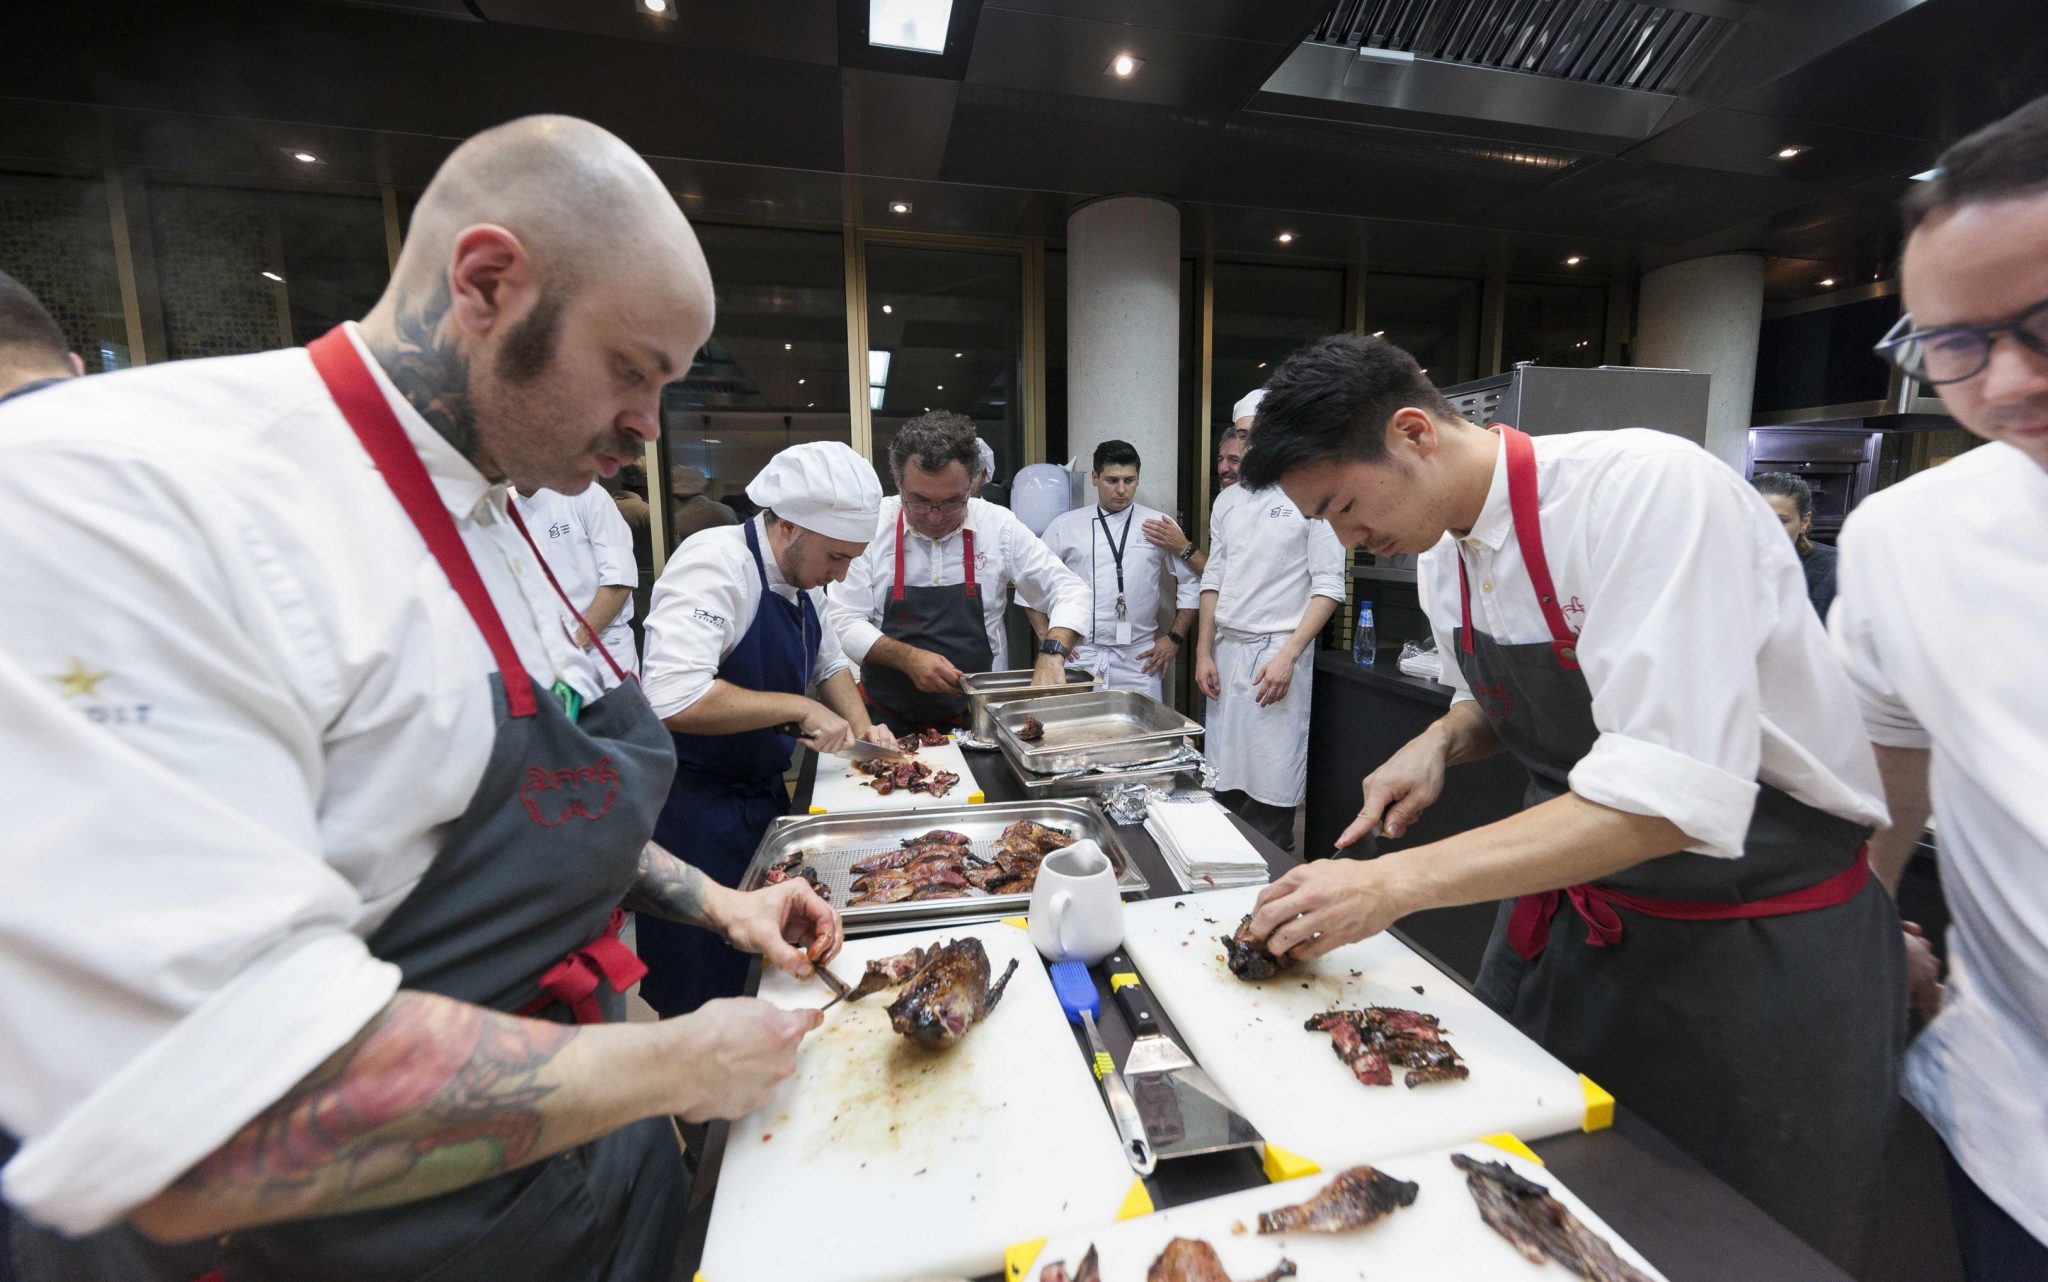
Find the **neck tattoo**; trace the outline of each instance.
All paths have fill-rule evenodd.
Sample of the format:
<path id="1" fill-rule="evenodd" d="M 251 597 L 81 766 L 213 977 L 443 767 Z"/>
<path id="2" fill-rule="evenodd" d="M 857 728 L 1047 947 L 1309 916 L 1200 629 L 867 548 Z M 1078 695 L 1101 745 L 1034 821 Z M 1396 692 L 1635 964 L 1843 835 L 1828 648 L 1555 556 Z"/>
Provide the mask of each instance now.
<path id="1" fill-rule="evenodd" d="M 373 353 L 396 388 L 429 425 L 492 481 L 502 479 L 482 454 L 469 388 L 469 365 L 451 339 L 438 333 L 452 302 L 445 280 L 422 307 L 403 299 L 396 310 L 390 339 L 369 342 Z"/>

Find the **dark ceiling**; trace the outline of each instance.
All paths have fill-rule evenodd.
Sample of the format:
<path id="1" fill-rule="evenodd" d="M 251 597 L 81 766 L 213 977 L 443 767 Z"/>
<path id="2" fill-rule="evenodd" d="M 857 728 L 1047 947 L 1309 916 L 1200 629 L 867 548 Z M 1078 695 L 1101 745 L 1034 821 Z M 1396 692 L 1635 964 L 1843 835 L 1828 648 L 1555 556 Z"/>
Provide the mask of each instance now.
<path id="1" fill-rule="evenodd" d="M 649 156 L 698 219 L 881 227 L 1060 240 L 1073 206 L 1098 195 L 1145 191 L 1180 201 L 1188 245 L 1255 257 L 1359 260 L 1386 266 L 1617 278 L 1696 254 L 1754 248 L 1773 254 L 1769 289 L 1780 298 L 1889 271 L 1895 198 L 1947 143 L 2048 89 L 2040 0 L 1136 0 L 956 0 L 952 43 L 942 57 L 871 49 L 864 41 L 865 0 L 679 0 L 675 19 L 653 18 L 625 0 L 194 0 L 148 6 L 17 5 L 0 49 L 0 168 L 128 165 L 160 178 L 346 188 L 421 186 L 455 140 L 496 121 L 534 111 L 567 111 L 605 124 Z M 1128 81 L 1106 72 L 1120 51 L 1144 60 Z M 319 154 L 317 173 L 287 157 L 287 147 Z"/>

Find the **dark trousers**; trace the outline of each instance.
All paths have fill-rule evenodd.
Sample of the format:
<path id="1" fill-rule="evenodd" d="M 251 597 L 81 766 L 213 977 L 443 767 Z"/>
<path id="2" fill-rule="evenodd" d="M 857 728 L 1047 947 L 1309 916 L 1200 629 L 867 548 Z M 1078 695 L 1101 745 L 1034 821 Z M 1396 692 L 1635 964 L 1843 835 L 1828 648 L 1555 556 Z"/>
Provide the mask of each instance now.
<path id="1" fill-rule="evenodd" d="M 1291 852 L 1294 847 L 1294 827 L 1297 808 L 1274 806 L 1258 801 L 1242 790 L 1230 790 L 1217 793 L 1218 800 L 1281 850 Z"/>
<path id="2" fill-rule="evenodd" d="M 1968 1282 L 2048 1282 L 2048 1245 L 2033 1236 L 1976 1185 L 1951 1156 L 1945 1156 L 1952 1220 Z"/>

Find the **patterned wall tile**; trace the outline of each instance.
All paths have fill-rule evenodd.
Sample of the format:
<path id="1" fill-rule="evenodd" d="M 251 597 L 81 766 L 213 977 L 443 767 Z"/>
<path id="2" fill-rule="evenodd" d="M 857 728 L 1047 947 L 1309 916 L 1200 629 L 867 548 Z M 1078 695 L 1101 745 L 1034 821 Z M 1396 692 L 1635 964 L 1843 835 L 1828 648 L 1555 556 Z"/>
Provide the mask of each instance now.
<path id="1" fill-rule="evenodd" d="M 110 215 L 104 183 L 98 180 L 21 174 L 0 174 L 0 267 L 34 292 L 57 320 L 73 350 L 80 354 L 90 371 L 98 372 L 129 363 Z"/>

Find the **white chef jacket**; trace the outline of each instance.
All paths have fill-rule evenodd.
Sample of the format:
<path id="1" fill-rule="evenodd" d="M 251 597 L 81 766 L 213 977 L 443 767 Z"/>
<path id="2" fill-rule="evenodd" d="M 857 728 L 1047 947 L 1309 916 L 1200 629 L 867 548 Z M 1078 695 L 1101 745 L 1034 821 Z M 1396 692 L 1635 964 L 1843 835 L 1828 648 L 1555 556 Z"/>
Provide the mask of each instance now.
<path id="1" fill-rule="evenodd" d="M 1051 628 L 1067 628 L 1084 637 L 1088 634 L 1088 589 L 1009 509 L 972 497 L 962 527 L 935 541 L 905 523 L 905 585 L 945 586 L 964 583 L 962 531 L 974 532 L 977 578 L 994 671 L 1009 667 L 1003 617 L 1012 586 L 1022 604 L 1046 614 Z M 870 647 L 884 635 L 880 623 L 895 580 L 896 527 L 902 500 L 891 495 L 882 501 L 875 538 L 853 563 L 844 582 L 830 587 L 826 594 L 833 626 L 847 655 L 856 663 L 865 662 Z"/>
<path id="2" fill-rule="evenodd" d="M 1950 913 L 1947 1000 L 1941 1013 L 1908 1048 L 1903 1091 L 1936 1129 L 1967 1174 L 2033 1237 L 2048 1237 L 2048 889 L 2048 684 L 2048 473 L 2017 449 L 1994 442 L 1871 496 L 1851 515 L 1839 539 L 1838 593 L 1829 624 L 1875 743 L 1930 750 L 1931 797 L 1938 827 L 1942 887 Z"/>
<path id="3" fill-rule="evenodd" d="M 1042 538 L 1047 548 L 1090 587 L 1091 617 L 1085 632 L 1091 646 L 1141 651 L 1153 644 L 1162 607 L 1162 583 L 1169 575 L 1174 584 L 1173 609 L 1196 609 L 1199 604 L 1200 581 L 1188 564 L 1147 542 L 1141 529 L 1146 521 L 1165 516 L 1160 511 L 1133 502 L 1122 513 L 1106 514 L 1094 503 L 1060 514 L 1049 523 Z M 1130 645 L 1116 648 L 1118 579 L 1113 546 L 1123 547 L 1123 578 L 1127 620 L 1131 625 Z"/>
<path id="4" fill-rule="evenodd" d="M 1253 492 L 1241 484 L 1228 487 L 1211 508 L 1211 548 L 1199 589 L 1218 593 L 1214 616 L 1217 627 L 1255 634 L 1291 633 L 1301 622 L 1312 596 L 1345 601 L 1346 551 L 1327 522 L 1304 517 L 1278 487 Z"/>
<path id="5" fill-rule="evenodd" d="M 612 496 L 596 483 L 574 497 L 548 488 L 538 489 L 529 497 L 513 492 L 513 500 L 564 594 L 579 612 L 587 608 L 602 586 L 637 587 L 639 576 L 630 529 Z M 637 661 L 630 624 L 634 608 L 630 595 L 615 618 L 600 633 L 600 639 L 621 669 L 637 671 Z M 574 631 L 578 623 L 565 609 L 561 615 L 563 626 Z M 600 658 L 598 666 L 610 685 L 616 682 Z"/>
<path id="6" fill-rule="evenodd" d="M 25 1142 L 3 1173 L 6 1199 L 31 1216 L 73 1234 L 102 1227 L 159 1192 L 356 1034 L 399 988 L 399 969 L 369 955 L 363 940 L 407 897 L 477 788 L 493 744 L 492 659 L 480 632 L 326 392 L 304 349 L 161 365 L 70 382 L 0 407 L 0 598 L 22 607 L 0 612 L 0 812 L 11 816 L 0 860 L 0 1124 Z M 489 483 L 398 396 L 356 339 L 462 536 L 530 676 L 598 696 L 596 667 L 564 637 L 541 567 L 505 513 L 507 487 Z"/>
<path id="7" fill-rule="evenodd" d="M 1851 691 L 1810 604 L 1797 554 L 1762 498 L 1735 472 L 1683 438 L 1645 428 L 1534 437 L 1543 546 L 1564 617 L 1580 633 L 1577 651 L 1600 737 L 1567 776 L 1572 792 L 1626 813 L 1662 816 L 1697 840 L 1691 851 L 1740 858 L 1760 779 L 1825 812 L 1876 828 L 1887 821 L 1880 783 Z M 1503 448 L 1479 518 L 1462 542 L 1449 534 L 1419 560 L 1420 590 L 1456 701 L 1471 699 L 1453 634 L 1460 621 L 1459 554 L 1469 566 L 1473 626 L 1504 645 L 1552 639 L 1513 533 Z"/>
<path id="8" fill-rule="evenodd" d="M 685 542 L 668 562 L 653 591 L 645 630 L 646 652 L 642 685 L 657 715 L 667 718 L 692 706 L 711 688 L 719 667 L 752 626 L 761 603 L 761 586 L 746 539 L 746 525 L 704 529 Z M 820 588 L 808 591 L 822 632 L 812 676 L 814 684 L 851 667 L 827 618 L 825 593 Z M 750 521 L 760 543 L 768 587 L 786 602 L 796 603 L 797 591 L 783 576 L 770 550 L 763 516 Z"/>

